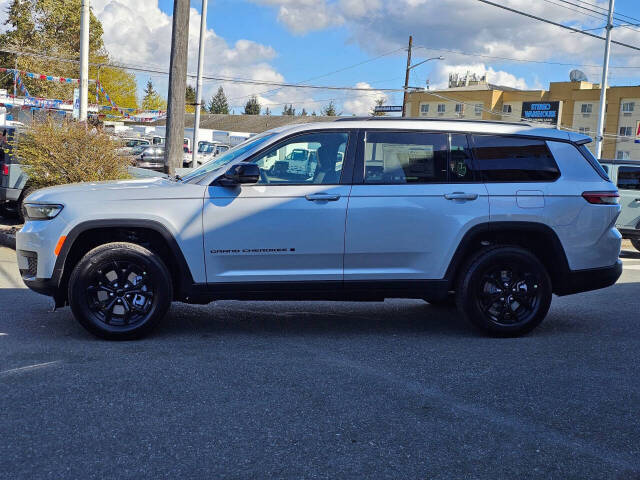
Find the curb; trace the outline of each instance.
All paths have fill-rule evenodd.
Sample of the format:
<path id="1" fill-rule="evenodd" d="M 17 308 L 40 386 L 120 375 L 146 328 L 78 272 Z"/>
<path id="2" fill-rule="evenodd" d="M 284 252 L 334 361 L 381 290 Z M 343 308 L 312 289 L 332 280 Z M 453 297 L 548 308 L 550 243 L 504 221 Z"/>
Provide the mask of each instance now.
<path id="1" fill-rule="evenodd" d="M 16 248 L 16 239 L 15 235 L 11 235 L 3 232 L 0 232 L 0 246 L 4 246 L 15 250 Z"/>

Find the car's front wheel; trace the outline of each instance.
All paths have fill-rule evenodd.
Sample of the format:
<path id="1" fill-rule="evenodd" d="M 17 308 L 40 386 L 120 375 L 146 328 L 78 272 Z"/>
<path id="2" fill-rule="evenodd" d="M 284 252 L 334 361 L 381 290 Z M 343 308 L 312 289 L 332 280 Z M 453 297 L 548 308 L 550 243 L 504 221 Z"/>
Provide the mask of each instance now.
<path id="1" fill-rule="evenodd" d="M 517 336 L 527 333 L 541 323 L 549 309 L 552 296 L 551 280 L 544 266 L 532 253 L 519 247 L 497 246 L 480 252 L 468 261 L 459 278 L 457 293 L 457 306 L 467 320 L 486 333 L 497 336 Z"/>
<path id="2" fill-rule="evenodd" d="M 74 268 L 69 281 L 68 292 L 69 303 L 76 319 L 89 331 L 99 337 L 112 340 L 125 340 L 139 338 L 149 333 L 162 319 L 170 306 L 172 295 L 172 287 L 171 276 L 166 266 L 158 256 L 147 249 L 135 244 L 119 242 L 105 244 L 95 248 L 87 253 Z"/>

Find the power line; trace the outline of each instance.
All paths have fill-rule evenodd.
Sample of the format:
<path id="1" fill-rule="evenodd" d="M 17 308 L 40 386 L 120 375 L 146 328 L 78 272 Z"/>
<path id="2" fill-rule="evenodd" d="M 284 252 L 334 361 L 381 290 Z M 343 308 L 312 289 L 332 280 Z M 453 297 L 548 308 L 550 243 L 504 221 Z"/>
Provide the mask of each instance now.
<path id="1" fill-rule="evenodd" d="M 592 12 L 596 13 L 599 17 L 595 17 L 592 15 L 588 15 L 595 18 L 608 17 L 608 10 L 604 9 L 606 13 L 583 6 L 572 2 L 567 0 L 556 0 L 565 4 L 570 5 Z M 622 27 L 636 32 L 640 32 L 639 30 L 632 28 L 628 25 L 619 24 L 615 27 Z M 615 15 L 614 14 L 614 19 L 620 22 L 624 22 L 626 21 Z M 577 11 L 576 10 L 566 6 L 562 7 L 573 11 Z M 543 0 L 551 3 L 550 0 Z"/>
<path id="2" fill-rule="evenodd" d="M 585 5 L 599 9 L 604 16 L 605 12 L 608 16 L 608 8 L 606 8 L 596 4 L 582 0 L 573 0 Z M 636 22 L 640 22 L 640 19 L 633 17 L 617 12 L 614 18 L 620 20 L 619 16 Z M 572 3 L 567 0 L 558 0 L 567 3 Z M 581 5 L 575 5 L 582 8 L 586 8 Z"/>
<path id="3" fill-rule="evenodd" d="M 531 14 L 487 0 L 477 0 L 477 1 L 505 10 L 546 23 L 568 30 L 601 40 L 605 40 L 605 38 L 601 36 L 587 32 L 556 22 Z M 635 46 L 617 41 L 611 40 L 612 43 L 632 49 L 640 52 L 640 47 Z"/>

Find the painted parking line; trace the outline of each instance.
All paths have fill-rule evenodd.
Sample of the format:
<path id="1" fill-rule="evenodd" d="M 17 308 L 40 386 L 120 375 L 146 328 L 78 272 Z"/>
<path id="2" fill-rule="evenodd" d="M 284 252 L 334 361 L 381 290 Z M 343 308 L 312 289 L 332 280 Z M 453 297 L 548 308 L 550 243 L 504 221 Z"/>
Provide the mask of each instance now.
<path id="1" fill-rule="evenodd" d="M 27 372 L 35 370 L 52 366 L 61 363 L 61 360 L 56 361 L 48 362 L 20 367 L 3 371 L 0 371 L 0 377 L 9 376 L 14 374 L 18 374 Z"/>

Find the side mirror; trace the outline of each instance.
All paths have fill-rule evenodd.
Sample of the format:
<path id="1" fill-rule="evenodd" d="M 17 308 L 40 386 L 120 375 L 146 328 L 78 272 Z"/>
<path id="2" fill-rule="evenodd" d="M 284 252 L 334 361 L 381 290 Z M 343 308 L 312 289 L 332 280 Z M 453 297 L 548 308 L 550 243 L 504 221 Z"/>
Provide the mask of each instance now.
<path id="1" fill-rule="evenodd" d="M 223 176 L 219 178 L 218 183 L 224 186 L 232 186 L 242 184 L 256 184 L 260 179 L 260 172 L 259 168 L 256 164 L 246 163 L 242 163 L 231 166 Z"/>

